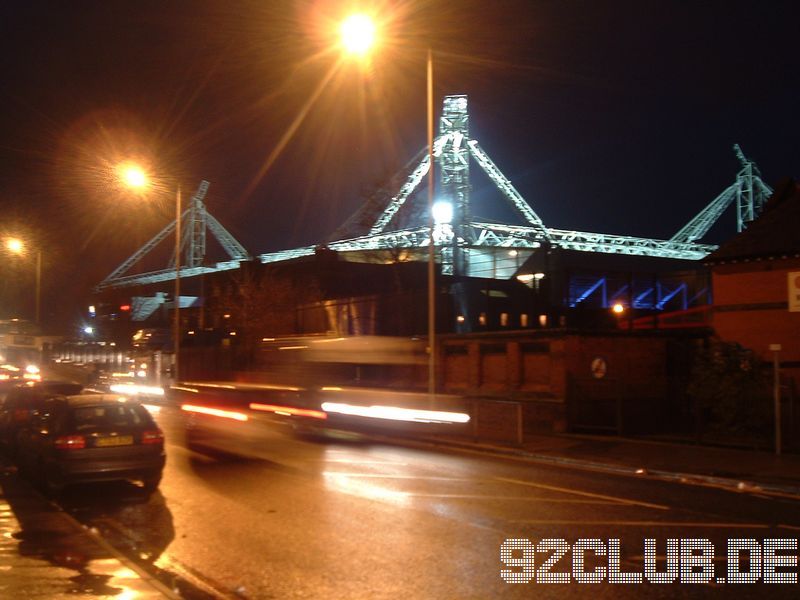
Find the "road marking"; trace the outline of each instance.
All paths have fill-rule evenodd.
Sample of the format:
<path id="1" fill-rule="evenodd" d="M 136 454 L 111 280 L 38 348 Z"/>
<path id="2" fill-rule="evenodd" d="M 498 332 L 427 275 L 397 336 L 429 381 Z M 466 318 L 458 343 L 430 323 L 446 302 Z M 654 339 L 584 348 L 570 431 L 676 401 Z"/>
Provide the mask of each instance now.
<path id="1" fill-rule="evenodd" d="M 621 521 L 617 520 L 605 521 L 565 520 L 521 520 L 514 523 L 537 524 L 562 525 L 590 525 L 613 526 L 632 526 L 655 527 L 688 527 L 742 529 L 767 529 L 771 526 L 767 524 L 739 523 L 721 523 L 699 522 L 644 521 Z"/>
<path id="2" fill-rule="evenodd" d="M 669 510 L 668 506 L 612 496 L 588 492 L 533 482 L 509 478 L 495 477 L 496 480 L 548 490 L 578 495 L 606 500 L 628 505 L 634 505 L 663 510 Z"/>
<path id="3" fill-rule="evenodd" d="M 401 466 L 408 466 L 408 463 L 395 462 L 391 461 L 371 460 L 347 459 L 310 459 L 306 462 L 316 462 L 337 463 L 352 464 L 356 465 L 363 464 L 367 465 L 370 464 L 382 465 Z"/>
<path id="4" fill-rule="evenodd" d="M 551 502 L 575 504 L 617 505 L 620 503 L 613 501 L 583 499 L 562 499 L 522 496 L 504 496 L 482 495 L 454 494 L 413 493 L 406 493 L 406 497 L 425 498 L 464 499 L 493 500 L 535 501 L 540 502 Z"/>
<path id="5" fill-rule="evenodd" d="M 451 481 L 467 481 L 474 482 L 475 478 L 456 478 L 437 476 L 426 476 L 408 475 L 386 474 L 359 473 L 349 472 L 326 471 L 322 473 L 327 476 L 338 476 L 360 478 L 396 479 L 430 480 Z"/>

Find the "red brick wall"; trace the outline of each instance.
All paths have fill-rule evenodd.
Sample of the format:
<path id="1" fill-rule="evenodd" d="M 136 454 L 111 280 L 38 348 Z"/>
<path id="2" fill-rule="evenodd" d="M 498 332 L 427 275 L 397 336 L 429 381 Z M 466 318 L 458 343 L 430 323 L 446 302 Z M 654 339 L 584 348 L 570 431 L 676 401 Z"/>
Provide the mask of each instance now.
<path id="1" fill-rule="evenodd" d="M 779 356 L 781 361 L 790 363 L 784 370 L 785 374 L 794 377 L 796 383 L 800 383 L 800 368 L 790 364 L 800 364 L 800 312 L 788 312 L 788 272 L 800 271 L 800 258 L 767 261 L 758 261 L 714 266 L 712 273 L 713 294 L 714 298 L 713 327 L 721 339 L 736 342 L 754 351 L 764 360 L 772 360 L 773 353 L 768 350 L 770 344 L 779 344 L 783 347 Z"/>
<path id="2" fill-rule="evenodd" d="M 660 335 L 647 336 L 628 333 L 584 334 L 557 332 L 547 335 L 519 332 L 496 335 L 455 336 L 443 339 L 439 370 L 445 392 L 470 395 L 475 397 L 520 400 L 525 404 L 524 415 L 527 428 L 543 429 L 564 430 L 568 405 L 578 402 L 578 413 L 586 409 L 585 402 L 609 403 L 624 402 L 627 424 L 657 417 L 665 402 L 667 385 L 666 374 L 666 350 L 667 338 Z M 605 378 L 597 379 L 592 376 L 591 363 L 597 357 L 603 357 L 608 367 Z"/>
<path id="3" fill-rule="evenodd" d="M 583 380 L 590 384 L 593 379 L 591 365 L 594 358 L 602 357 L 608 367 L 603 379 L 622 382 L 622 393 L 627 397 L 663 397 L 666 387 L 666 346 L 665 339 L 660 337 L 616 336 L 570 336 L 567 340 L 567 369 L 571 380 Z"/>
<path id="4" fill-rule="evenodd" d="M 664 393 L 666 377 L 666 337 L 617 334 L 586 335 L 555 333 L 551 336 L 535 336 L 521 332 L 518 336 L 476 337 L 461 336 L 445 341 L 440 366 L 445 391 L 490 395 L 545 396 L 563 401 L 567 393 L 567 382 L 571 379 L 592 379 L 591 365 L 593 358 L 602 357 L 608 366 L 605 378 L 623 381 L 629 389 L 645 389 L 649 398 Z M 447 351 L 448 347 L 461 347 L 461 352 Z"/>

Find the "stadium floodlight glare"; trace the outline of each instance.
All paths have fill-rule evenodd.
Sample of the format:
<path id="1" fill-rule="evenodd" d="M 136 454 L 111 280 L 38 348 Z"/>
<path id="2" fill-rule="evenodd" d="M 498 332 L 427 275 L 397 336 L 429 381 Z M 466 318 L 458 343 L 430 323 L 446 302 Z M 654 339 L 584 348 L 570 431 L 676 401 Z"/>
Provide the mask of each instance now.
<path id="1" fill-rule="evenodd" d="M 453 205 L 449 202 L 440 200 L 433 204 L 432 213 L 435 224 L 439 225 L 452 223 L 453 215 Z"/>

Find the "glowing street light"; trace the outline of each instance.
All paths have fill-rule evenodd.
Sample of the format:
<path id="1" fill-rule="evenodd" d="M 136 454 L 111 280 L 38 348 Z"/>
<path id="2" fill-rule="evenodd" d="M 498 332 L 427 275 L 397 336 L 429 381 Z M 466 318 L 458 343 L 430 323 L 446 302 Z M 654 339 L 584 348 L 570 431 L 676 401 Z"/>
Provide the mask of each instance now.
<path id="1" fill-rule="evenodd" d="M 148 189 L 150 185 L 150 181 L 148 176 L 144 169 L 135 163 L 128 162 L 118 165 L 117 172 L 119 180 L 128 188 L 137 191 L 144 191 Z"/>
<path id="2" fill-rule="evenodd" d="M 11 252 L 18 255 L 24 253 L 24 243 L 20 239 L 14 238 L 7 238 L 5 242 L 6 248 Z"/>
<path id="3" fill-rule="evenodd" d="M 179 378 L 180 319 L 180 276 L 181 262 L 180 258 L 181 238 L 181 190 L 179 185 L 176 192 L 175 247 L 174 253 L 175 261 L 174 310 L 174 377 L 177 382 Z M 127 187 L 135 191 L 145 191 L 149 189 L 151 184 L 150 179 L 145 170 L 134 162 L 124 162 L 117 166 L 117 173 L 119 181 Z"/>
<path id="4" fill-rule="evenodd" d="M 374 44 L 376 40 L 376 28 L 374 22 L 368 15 L 362 14 L 353 14 L 345 19 L 340 26 L 340 31 L 341 43 L 347 52 L 359 56 L 363 56 L 367 54 Z"/>

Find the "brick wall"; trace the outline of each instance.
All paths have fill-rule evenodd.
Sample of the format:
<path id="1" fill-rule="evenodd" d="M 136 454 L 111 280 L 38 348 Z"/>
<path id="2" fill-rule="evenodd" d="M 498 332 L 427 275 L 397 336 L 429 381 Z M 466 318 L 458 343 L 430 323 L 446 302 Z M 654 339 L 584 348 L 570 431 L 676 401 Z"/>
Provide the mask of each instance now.
<path id="1" fill-rule="evenodd" d="M 788 312 L 788 272 L 800 272 L 800 258 L 758 261 L 719 265 L 713 268 L 712 279 L 714 294 L 713 328 L 722 340 L 737 342 L 747 348 L 751 349 L 765 361 L 771 361 L 774 355 L 769 349 L 769 344 L 779 344 L 783 347 L 779 355 L 784 375 L 794 378 L 795 385 L 800 384 L 800 312 Z"/>
<path id="2" fill-rule="evenodd" d="M 445 392 L 463 394 L 474 397 L 517 400 L 525 403 L 524 415 L 527 429 L 562 430 L 574 422 L 596 420 L 599 428 L 618 429 L 617 411 L 620 405 L 629 428 L 640 429 L 664 410 L 667 386 L 666 371 L 667 338 L 661 335 L 646 335 L 622 333 L 585 334 L 558 332 L 460 335 L 443 337 L 440 356 L 440 378 Z M 606 367 L 602 377 L 592 371 L 592 362 L 599 358 Z M 606 423 L 609 412 L 611 421 Z"/>

